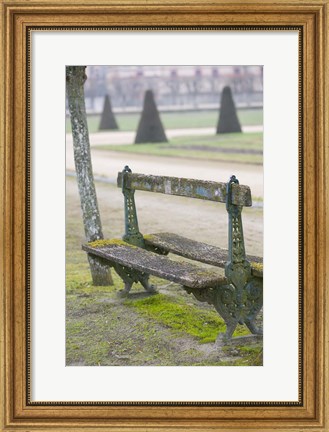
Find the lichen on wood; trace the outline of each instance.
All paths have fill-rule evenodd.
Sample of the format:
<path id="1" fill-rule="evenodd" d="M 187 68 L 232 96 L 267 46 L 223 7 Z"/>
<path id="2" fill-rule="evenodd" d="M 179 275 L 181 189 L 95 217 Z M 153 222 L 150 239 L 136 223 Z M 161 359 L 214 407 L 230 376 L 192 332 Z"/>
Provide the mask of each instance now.
<path id="1" fill-rule="evenodd" d="M 88 244 L 83 245 L 83 248 L 88 254 L 97 256 L 103 259 L 107 260 L 111 263 L 117 263 L 123 266 L 145 273 L 172 281 L 188 287 L 197 288 L 201 289 L 210 286 L 214 286 L 226 282 L 226 278 L 222 275 L 221 271 L 214 269 L 206 269 L 187 262 L 180 262 L 174 261 L 162 255 L 158 255 L 143 249 L 126 244 L 121 245 L 114 243 L 112 244 L 107 244 L 103 246 L 93 247 Z"/>
<path id="2" fill-rule="evenodd" d="M 224 268 L 228 260 L 228 250 L 204 243 L 200 242 L 172 233 L 155 233 L 153 234 L 144 235 L 146 247 L 151 249 L 158 248 L 163 251 L 173 253 L 186 258 L 223 268 Z M 259 257 L 247 255 L 247 259 L 251 262 L 252 270 L 252 274 L 255 276 L 262 277 L 263 269 L 262 259 Z"/>
<path id="3" fill-rule="evenodd" d="M 149 175 L 134 173 L 125 173 L 125 187 L 134 190 L 139 190 L 166 194 L 175 195 L 214 201 L 226 203 L 226 183 L 175 177 Z M 234 184 L 232 186 L 232 204 L 242 206 L 252 206 L 251 192 L 249 186 Z M 117 181 L 118 187 L 122 187 L 122 182 L 123 174 L 119 171 Z"/>
<path id="4" fill-rule="evenodd" d="M 252 261 L 251 263 L 251 267 L 252 273 L 253 275 L 259 277 L 263 277 L 263 264 L 262 262 L 258 262 Z"/>

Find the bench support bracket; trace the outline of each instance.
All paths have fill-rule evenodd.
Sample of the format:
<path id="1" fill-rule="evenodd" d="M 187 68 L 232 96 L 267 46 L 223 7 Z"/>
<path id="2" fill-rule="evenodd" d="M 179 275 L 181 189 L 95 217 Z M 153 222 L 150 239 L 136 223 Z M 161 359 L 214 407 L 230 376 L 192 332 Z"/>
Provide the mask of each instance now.
<path id="1" fill-rule="evenodd" d="M 125 227 L 125 234 L 122 239 L 128 243 L 129 243 L 139 247 L 145 248 L 145 244 L 143 236 L 140 232 L 138 224 L 137 213 L 134 196 L 136 190 L 130 189 L 126 186 L 126 179 L 127 173 L 132 173 L 131 169 L 126 165 L 122 172 L 123 173 L 122 186 L 122 192 L 124 196 Z"/>
<path id="2" fill-rule="evenodd" d="M 187 292 L 193 294 L 197 300 L 213 305 L 220 316 L 224 319 L 226 326 L 226 332 L 218 336 L 219 339 L 230 339 L 232 336 L 238 324 L 245 324 L 252 334 L 262 334 L 262 332 L 255 323 L 255 319 L 262 306 L 263 301 L 262 296 L 262 279 L 253 277 L 250 281 L 249 280 L 241 290 L 232 284 L 221 285 L 216 287 L 200 289 L 184 287 Z"/>
<path id="3" fill-rule="evenodd" d="M 133 284 L 140 282 L 143 287 L 147 292 L 152 293 L 157 293 L 155 286 L 149 283 L 149 274 L 141 272 L 119 264 L 117 263 L 110 263 L 116 272 L 123 280 L 125 285 L 123 290 L 121 292 L 121 296 L 127 296 Z"/>

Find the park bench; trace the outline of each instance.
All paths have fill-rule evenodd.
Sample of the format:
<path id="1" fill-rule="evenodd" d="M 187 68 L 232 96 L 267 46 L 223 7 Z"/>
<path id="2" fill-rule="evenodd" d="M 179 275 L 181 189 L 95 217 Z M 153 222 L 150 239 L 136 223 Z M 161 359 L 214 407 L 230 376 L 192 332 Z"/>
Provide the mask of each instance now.
<path id="1" fill-rule="evenodd" d="M 237 324 L 245 324 L 253 334 L 261 334 L 261 330 L 256 326 L 255 319 L 262 307 L 263 267 L 261 258 L 246 255 L 245 250 L 241 214 L 243 206 L 252 206 L 250 187 L 239 184 L 234 175 L 229 179 L 228 183 L 224 183 L 172 177 L 147 175 L 134 173 L 127 166 L 118 175 L 117 184 L 122 190 L 124 197 L 125 221 L 125 234 L 122 240 L 100 240 L 82 245 L 83 250 L 114 268 L 125 284 L 123 294 L 127 296 L 133 284 L 139 281 L 147 292 L 156 292 L 155 287 L 149 283 L 149 276 L 153 275 L 180 284 L 188 293 L 192 293 L 199 301 L 211 303 L 226 322 L 226 333 L 219 336 L 227 339 L 231 338 Z M 192 240 L 173 233 L 161 233 L 142 235 L 139 230 L 134 194 L 136 190 L 162 193 L 225 203 L 228 214 L 228 250 Z M 210 265 L 205 268 L 190 262 L 184 262 L 171 259 L 167 256 L 169 253 Z M 218 267 L 226 269 L 224 273 L 218 271 Z"/>

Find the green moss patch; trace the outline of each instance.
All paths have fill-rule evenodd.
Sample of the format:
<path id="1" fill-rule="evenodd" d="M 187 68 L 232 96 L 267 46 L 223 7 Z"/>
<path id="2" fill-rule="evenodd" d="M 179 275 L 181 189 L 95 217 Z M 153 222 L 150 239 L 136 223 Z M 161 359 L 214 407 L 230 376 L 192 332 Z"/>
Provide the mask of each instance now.
<path id="1" fill-rule="evenodd" d="M 251 262 L 251 264 L 252 272 L 254 276 L 263 277 L 263 263 L 261 263 Z"/>
<path id="2" fill-rule="evenodd" d="M 258 345 L 259 346 L 245 346 L 240 348 L 239 353 L 241 357 L 236 363 L 235 365 L 246 366 L 262 366 L 263 364 L 263 347 Z"/>
<path id="3" fill-rule="evenodd" d="M 112 245 L 130 246 L 134 248 L 135 246 L 132 245 L 127 243 L 120 239 L 99 239 L 101 240 L 96 240 L 92 242 L 89 242 L 87 245 L 95 248 Z"/>
<path id="4" fill-rule="evenodd" d="M 225 331 L 225 325 L 223 321 L 216 312 L 199 310 L 195 307 L 174 300 L 163 294 L 147 298 L 136 300 L 126 300 L 124 304 L 135 309 L 141 314 L 145 316 L 150 317 L 160 323 L 172 329 L 182 331 L 192 336 L 197 338 L 203 343 L 210 342 L 214 342 L 219 332 Z"/>
<path id="5" fill-rule="evenodd" d="M 148 240 L 150 241 L 154 239 L 155 238 L 154 235 L 150 234 L 143 234 L 143 236 L 144 240 Z"/>

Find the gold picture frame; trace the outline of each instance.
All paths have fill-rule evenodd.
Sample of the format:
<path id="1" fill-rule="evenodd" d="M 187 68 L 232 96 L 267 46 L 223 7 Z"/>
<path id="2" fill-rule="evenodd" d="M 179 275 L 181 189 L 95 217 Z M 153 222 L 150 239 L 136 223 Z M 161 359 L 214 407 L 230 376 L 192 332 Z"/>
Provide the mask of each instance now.
<path id="1" fill-rule="evenodd" d="M 329 431 L 328 296 L 327 248 L 328 238 L 328 91 L 328 0 L 299 0 L 270 2 L 237 0 L 229 3 L 222 1 L 167 0 L 163 1 L 112 0 L 44 0 L 24 2 L 1 0 L 2 31 L 1 82 L 1 211 L 1 322 L 1 391 L 1 430 L 16 431 L 20 430 L 89 431 L 99 429 L 113 431 L 212 431 L 270 430 L 291 431 Z M 56 402 L 34 403 L 29 400 L 30 365 L 28 355 L 29 337 L 28 318 L 30 313 L 29 294 L 27 288 L 29 277 L 28 259 L 30 235 L 27 217 L 30 201 L 27 191 L 27 181 L 30 175 L 29 154 L 29 102 L 28 91 L 29 81 L 27 60 L 29 31 L 33 28 L 56 29 L 108 27 L 124 27 L 163 28 L 168 26 L 180 29 L 208 27 L 220 27 L 260 29 L 298 29 L 301 35 L 300 54 L 301 58 L 300 93 L 300 139 L 302 143 L 302 175 L 300 181 L 302 203 L 300 235 L 303 240 L 301 257 L 303 272 L 300 303 L 301 321 L 300 335 L 301 357 L 299 374 L 300 386 L 300 400 L 295 403 L 174 403 L 115 402 L 109 403 L 78 403 Z"/>

